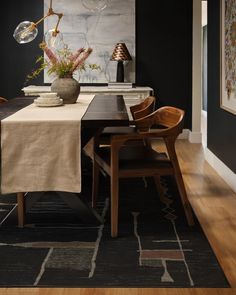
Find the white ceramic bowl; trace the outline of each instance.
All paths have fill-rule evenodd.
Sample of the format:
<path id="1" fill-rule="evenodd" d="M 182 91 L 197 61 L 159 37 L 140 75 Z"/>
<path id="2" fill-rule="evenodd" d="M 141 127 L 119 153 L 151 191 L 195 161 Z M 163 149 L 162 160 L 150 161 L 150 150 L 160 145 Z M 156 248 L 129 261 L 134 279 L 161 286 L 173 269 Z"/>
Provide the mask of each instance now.
<path id="1" fill-rule="evenodd" d="M 60 99 L 59 97 L 39 97 L 35 100 L 38 102 L 45 103 L 57 103 L 61 100 Z"/>
<path id="2" fill-rule="evenodd" d="M 48 98 L 57 98 L 58 97 L 56 92 L 48 92 L 39 94 L 41 96 L 39 97 Z"/>
<path id="3" fill-rule="evenodd" d="M 47 98 L 40 100 L 42 99 L 38 98 L 34 100 L 34 103 L 38 106 L 56 106 L 63 105 L 63 100 L 61 99 L 47 99 Z"/>

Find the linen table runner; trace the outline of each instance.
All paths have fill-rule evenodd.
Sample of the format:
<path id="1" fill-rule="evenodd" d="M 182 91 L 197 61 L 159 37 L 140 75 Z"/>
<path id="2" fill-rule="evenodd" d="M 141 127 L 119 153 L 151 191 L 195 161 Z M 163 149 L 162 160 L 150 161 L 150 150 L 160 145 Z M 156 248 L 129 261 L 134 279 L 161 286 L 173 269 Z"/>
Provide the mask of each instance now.
<path id="1" fill-rule="evenodd" d="M 57 107 L 37 107 L 34 103 L 9 116 L 1 121 L 2 174 L 1 187 L 2 194 L 19 192 L 42 191 L 56 191 L 81 192 L 81 119 L 94 96 L 95 95 L 80 95 L 76 104 L 68 104 Z"/>

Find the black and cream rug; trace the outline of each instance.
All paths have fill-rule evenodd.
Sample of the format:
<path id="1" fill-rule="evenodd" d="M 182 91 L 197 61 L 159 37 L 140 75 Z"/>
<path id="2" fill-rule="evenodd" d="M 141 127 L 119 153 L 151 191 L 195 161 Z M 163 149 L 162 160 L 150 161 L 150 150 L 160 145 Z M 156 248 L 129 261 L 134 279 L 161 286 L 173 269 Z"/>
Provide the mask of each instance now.
<path id="1" fill-rule="evenodd" d="M 105 223 L 100 225 L 85 224 L 65 205 L 61 199 L 51 192 L 46 193 L 35 205 L 27 215 L 26 228 L 20 229 L 15 226 L 0 226 L 0 286 L 15 287 L 32 286 L 65 287 L 202 287 L 220 288 L 230 287 L 219 264 L 202 230 L 197 221 L 193 229 L 187 226 L 176 188 L 172 179 L 163 179 L 166 189 L 165 197 L 160 201 L 153 184 L 151 180 L 135 179 L 122 180 L 120 185 L 119 238 L 110 238 L 109 203 L 109 178 L 102 177 L 102 183 L 97 210 L 105 219 Z M 14 194 L 0 197 L 0 217 L 3 219 L 12 207 L 15 200 Z M 91 178 L 88 176 L 83 179 L 84 194 L 89 198 L 91 191 Z"/>

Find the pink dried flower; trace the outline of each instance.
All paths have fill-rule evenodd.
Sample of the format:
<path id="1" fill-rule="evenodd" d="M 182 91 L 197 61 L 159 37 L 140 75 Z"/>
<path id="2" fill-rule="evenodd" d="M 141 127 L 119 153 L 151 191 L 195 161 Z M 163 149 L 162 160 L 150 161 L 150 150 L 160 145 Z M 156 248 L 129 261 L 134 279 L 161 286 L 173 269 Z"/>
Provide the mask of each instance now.
<path id="1" fill-rule="evenodd" d="M 92 48 L 89 48 L 83 52 L 83 56 L 81 57 L 80 58 L 80 54 L 74 62 L 72 68 L 72 73 L 81 66 L 82 66 L 84 62 L 92 52 Z"/>
<path id="2" fill-rule="evenodd" d="M 43 41 L 40 45 L 40 47 L 46 54 L 51 62 L 54 64 L 58 62 L 58 60 L 54 53 L 53 53 L 51 49 L 48 48 L 46 43 L 44 42 Z"/>
<path id="3" fill-rule="evenodd" d="M 70 59 L 72 62 L 76 60 L 80 55 L 80 54 L 84 52 L 86 50 L 83 48 L 79 48 L 76 53 L 72 54 L 70 57 Z"/>
<path id="4" fill-rule="evenodd" d="M 62 49 L 55 49 L 55 52 L 47 46 L 45 42 L 40 43 L 40 48 L 44 51 L 47 58 L 43 56 L 37 59 L 36 63 L 41 65 L 29 75 L 27 77 L 27 81 L 38 76 L 44 69 L 48 69 L 47 72 L 49 75 L 53 74 L 60 78 L 68 77 L 72 77 L 76 70 L 84 71 L 88 68 L 91 70 L 101 70 L 100 66 L 94 64 L 90 64 L 86 65 L 85 61 L 92 52 L 92 48 L 85 49 L 80 47 L 74 54 L 68 47 L 66 43 Z"/>

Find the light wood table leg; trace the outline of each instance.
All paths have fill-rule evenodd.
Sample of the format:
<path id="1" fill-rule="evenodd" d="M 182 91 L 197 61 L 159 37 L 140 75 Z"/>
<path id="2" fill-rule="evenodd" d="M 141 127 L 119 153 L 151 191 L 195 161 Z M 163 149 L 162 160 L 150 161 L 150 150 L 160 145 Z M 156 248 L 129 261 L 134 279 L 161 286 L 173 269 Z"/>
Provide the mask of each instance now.
<path id="1" fill-rule="evenodd" d="M 20 193 L 17 193 L 18 212 L 18 227 L 22 228 L 23 227 L 24 227 L 25 211 L 25 204 L 24 193 L 22 192 L 18 192 Z"/>

